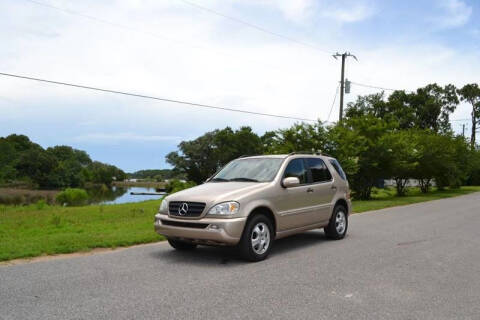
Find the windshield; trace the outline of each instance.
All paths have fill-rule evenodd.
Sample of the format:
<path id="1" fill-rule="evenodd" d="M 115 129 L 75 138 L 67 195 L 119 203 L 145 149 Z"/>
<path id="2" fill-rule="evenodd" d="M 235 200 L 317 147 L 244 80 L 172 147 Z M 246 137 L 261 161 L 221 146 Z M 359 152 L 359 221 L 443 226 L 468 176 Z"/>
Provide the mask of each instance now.
<path id="1" fill-rule="evenodd" d="M 226 165 L 223 169 L 216 174 L 210 181 L 215 182 L 235 181 L 258 182 L 267 182 L 273 180 L 283 161 L 283 158 L 249 158 L 245 159 L 241 159 L 235 160 Z"/>

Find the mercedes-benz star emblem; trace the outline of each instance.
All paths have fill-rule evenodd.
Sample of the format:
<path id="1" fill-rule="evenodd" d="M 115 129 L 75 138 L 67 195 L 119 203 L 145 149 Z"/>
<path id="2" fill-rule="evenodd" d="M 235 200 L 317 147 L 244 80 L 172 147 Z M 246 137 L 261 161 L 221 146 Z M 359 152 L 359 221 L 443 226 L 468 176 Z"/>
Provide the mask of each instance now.
<path id="1" fill-rule="evenodd" d="M 178 214 L 182 216 L 186 215 L 188 211 L 188 205 L 187 203 L 183 203 L 179 208 L 178 210 Z"/>

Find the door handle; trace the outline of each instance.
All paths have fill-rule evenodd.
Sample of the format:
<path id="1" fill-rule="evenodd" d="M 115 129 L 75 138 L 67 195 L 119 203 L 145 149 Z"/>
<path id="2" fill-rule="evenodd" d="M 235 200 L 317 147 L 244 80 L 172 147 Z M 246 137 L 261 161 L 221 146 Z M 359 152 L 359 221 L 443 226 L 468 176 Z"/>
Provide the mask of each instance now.
<path id="1" fill-rule="evenodd" d="M 309 193 L 314 192 L 314 189 L 310 188 L 308 188 L 307 191 Z"/>
<path id="2" fill-rule="evenodd" d="M 331 186 L 332 191 L 333 190 L 337 190 L 337 187 L 335 186 Z"/>

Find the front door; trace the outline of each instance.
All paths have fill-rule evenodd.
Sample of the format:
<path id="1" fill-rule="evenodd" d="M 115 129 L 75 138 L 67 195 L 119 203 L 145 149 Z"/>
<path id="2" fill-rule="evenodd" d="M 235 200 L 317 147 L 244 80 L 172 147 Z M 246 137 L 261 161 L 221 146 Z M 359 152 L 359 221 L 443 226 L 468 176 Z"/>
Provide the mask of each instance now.
<path id="1" fill-rule="evenodd" d="M 279 215 L 278 222 L 278 227 L 279 231 L 283 231 L 313 224 L 318 219 L 318 215 L 316 207 L 316 198 L 313 196 L 314 190 L 309 182 L 309 175 L 305 160 L 302 158 L 297 158 L 290 161 L 285 170 L 282 180 L 287 177 L 297 177 L 300 181 L 300 185 L 295 187 L 287 188 L 282 188 L 275 201 L 277 205 L 277 211 Z"/>

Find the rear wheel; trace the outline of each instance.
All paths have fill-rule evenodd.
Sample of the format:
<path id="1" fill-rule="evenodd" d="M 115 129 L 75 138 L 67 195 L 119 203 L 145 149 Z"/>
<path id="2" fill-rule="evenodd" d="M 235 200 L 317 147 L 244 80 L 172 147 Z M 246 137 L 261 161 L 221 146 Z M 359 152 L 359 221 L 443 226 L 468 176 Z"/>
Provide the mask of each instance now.
<path id="1" fill-rule="evenodd" d="M 348 226 L 348 217 L 346 208 L 342 205 L 337 205 L 334 209 L 333 213 L 328 226 L 324 228 L 325 233 L 327 238 L 336 240 L 343 239 L 346 234 Z"/>
<path id="2" fill-rule="evenodd" d="M 239 249 L 244 259 L 251 261 L 260 261 L 265 259 L 268 255 L 272 246 L 274 238 L 272 221 L 264 215 L 256 215 L 251 219 L 250 219 L 245 227 L 242 237 L 239 244 Z"/>
<path id="3" fill-rule="evenodd" d="M 195 244 L 186 242 L 170 238 L 167 239 L 167 240 L 172 247 L 178 250 L 182 250 L 184 251 L 188 250 L 192 250 L 196 248 L 198 246 Z"/>

